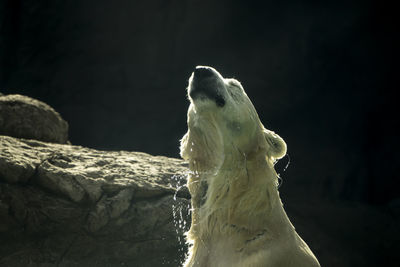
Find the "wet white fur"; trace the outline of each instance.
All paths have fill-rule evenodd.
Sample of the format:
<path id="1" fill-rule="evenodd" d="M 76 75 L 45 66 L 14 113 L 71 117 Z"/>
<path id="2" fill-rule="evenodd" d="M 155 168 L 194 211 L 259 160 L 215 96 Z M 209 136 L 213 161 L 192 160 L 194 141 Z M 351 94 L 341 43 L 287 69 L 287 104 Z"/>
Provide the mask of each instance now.
<path id="1" fill-rule="evenodd" d="M 227 102 L 223 108 L 219 107 L 209 98 L 189 99 L 191 103 L 188 110 L 188 131 L 181 141 L 181 156 L 189 162 L 190 173 L 188 181 L 188 187 L 192 197 L 192 220 L 191 227 L 187 234 L 187 238 L 190 248 L 184 267 L 245 267 L 286 266 L 300 267 L 307 266 L 319 266 L 318 261 L 307 245 L 296 232 L 283 208 L 277 188 L 277 175 L 274 169 L 274 162 L 286 154 L 286 145 L 282 138 L 273 132 L 266 129 L 260 121 L 256 111 L 239 82 L 233 79 L 224 79 L 219 73 L 214 84 Z M 191 86 L 191 78 L 188 85 Z"/>

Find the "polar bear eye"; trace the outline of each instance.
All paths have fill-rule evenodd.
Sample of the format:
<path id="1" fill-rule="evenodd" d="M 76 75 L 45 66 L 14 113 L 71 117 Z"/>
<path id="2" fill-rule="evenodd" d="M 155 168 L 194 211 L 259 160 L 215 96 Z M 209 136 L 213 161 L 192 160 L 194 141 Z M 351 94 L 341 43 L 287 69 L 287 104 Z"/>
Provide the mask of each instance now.
<path id="1" fill-rule="evenodd" d="M 223 107 L 225 105 L 225 101 L 223 97 L 217 97 L 215 101 L 218 107 Z"/>

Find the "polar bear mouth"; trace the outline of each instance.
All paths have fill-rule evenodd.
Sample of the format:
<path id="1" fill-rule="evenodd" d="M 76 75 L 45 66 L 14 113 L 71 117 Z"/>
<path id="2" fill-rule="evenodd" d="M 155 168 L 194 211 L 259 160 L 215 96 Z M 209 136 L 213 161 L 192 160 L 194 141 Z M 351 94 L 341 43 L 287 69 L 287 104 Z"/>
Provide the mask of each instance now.
<path id="1" fill-rule="evenodd" d="M 199 100 L 204 101 L 210 100 L 214 101 L 217 106 L 220 107 L 224 107 L 226 102 L 224 96 L 225 86 L 223 78 L 216 70 L 210 67 L 204 66 L 197 66 L 192 75 L 189 81 L 188 93 L 190 98 L 195 102 Z"/>

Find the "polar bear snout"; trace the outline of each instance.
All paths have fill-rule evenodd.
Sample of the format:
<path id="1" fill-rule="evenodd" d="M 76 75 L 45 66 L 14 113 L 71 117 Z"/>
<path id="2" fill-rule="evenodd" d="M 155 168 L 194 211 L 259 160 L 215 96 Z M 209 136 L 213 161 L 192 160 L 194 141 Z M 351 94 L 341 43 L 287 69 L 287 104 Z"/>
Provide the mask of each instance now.
<path id="1" fill-rule="evenodd" d="M 202 79 L 210 77 L 214 75 L 215 75 L 215 69 L 214 71 L 211 67 L 203 66 L 197 66 L 194 71 L 193 74 L 196 79 Z"/>
<path id="2" fill-rule="evenodd" d="M 223 107 L 226 102 L 224 95 L 226 90 L 223 78 L 216 70 L 211 67 L 203 66 L 197 66 L 191 76 L 189 80 L 188 94 L 193 103 L 200 101 L 204 102 L 210 100 L 214 102 L 219 107 Z"/>

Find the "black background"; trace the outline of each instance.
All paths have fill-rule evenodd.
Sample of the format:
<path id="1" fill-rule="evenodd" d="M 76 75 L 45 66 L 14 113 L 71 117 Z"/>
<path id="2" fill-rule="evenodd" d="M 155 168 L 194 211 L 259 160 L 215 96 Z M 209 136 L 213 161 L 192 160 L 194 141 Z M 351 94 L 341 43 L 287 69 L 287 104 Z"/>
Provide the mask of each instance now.
<path id="1" fill-rule="evenodd" d="M 233 77 L 241 81 L 265 126 L 281 135 L 287 141 L 290 163 L 285 172 L 289 157 L 285 157 L 276 167 L 284 180 L 280 191 L 283 196 L 293 194 L 305 199 L 314 198 L 332 201 L 348 201 L 398 209 L 400 201 L 398 189 L 399 156 L 397 97 L 398 81 L 398 31 L 395 20 L 396 10 L 385 1 L 207 1 L 187 0 L 116 1 L 2 0 L 0 6 L 0 91 L 4 94 L 19 93 L 39 99 L 54 107 L 69 123 L 71 143 L 99 149 L 141 151 L 156 155 L 179 157 L 179 140 L 186 131 L 186 92 L 187 80 L 196 65 L 214 66 L 225 77 Z"/>

